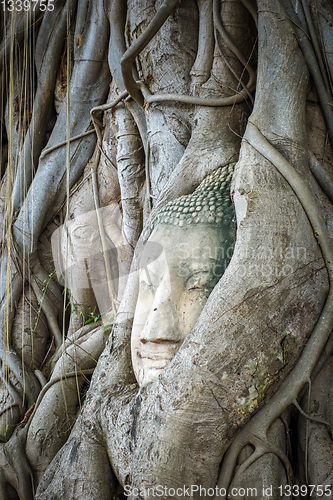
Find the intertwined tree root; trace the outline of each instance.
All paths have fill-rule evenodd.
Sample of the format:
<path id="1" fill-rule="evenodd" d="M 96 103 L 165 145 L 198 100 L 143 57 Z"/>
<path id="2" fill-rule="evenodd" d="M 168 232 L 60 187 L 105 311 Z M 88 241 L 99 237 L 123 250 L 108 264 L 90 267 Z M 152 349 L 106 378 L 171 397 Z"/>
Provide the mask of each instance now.
<path id="1" fill-rule="evenodd" d="M 254 447 L 254 452 L 238 469 L 236 474 L 237 478 L 256 460 L 266 453 L 273 453 L 280 459 L 286 470 L 288 480 L 292 479 L 292 470 L 288 458 L 284 453 L 268 441 L 267 434 L 268 430 L 272 424 L 283 412 L 286 408 L 293 404 L 299 409 L 297 397 L 306 383 L 311 383 L 311 377 L 323 350 L 333 329 L 333 246 L 324 220 L 314 197 L 305 181 L 297 172 L 290 162 L 270 144 L 254 123 L 249 121 L 244 138 L 253 148 L 274 165 L 287 181 L 302 205 L 308 217 L 319 245 L 322 251 L 329 277 L 330 289 L 323 309 L 319 319 L 296 365 L 269 402 L 256 413 L 234 439 L 224 457 L 218 483 L 218 487 L 227 491 L 233 477 L 239 454 L 244 447 L 249 444 Z"/>

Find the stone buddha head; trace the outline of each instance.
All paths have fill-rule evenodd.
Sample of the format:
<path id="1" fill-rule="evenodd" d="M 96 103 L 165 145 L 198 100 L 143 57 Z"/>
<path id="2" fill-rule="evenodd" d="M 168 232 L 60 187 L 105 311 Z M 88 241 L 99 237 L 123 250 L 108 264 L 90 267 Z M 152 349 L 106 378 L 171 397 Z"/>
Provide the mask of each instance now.
<path id="1" fill-rule="evenodd" d="M 167 204 L 157 215 L 153 223 L 153 230 L 143 252 L 140 264 L 139 279 L 139 293 L 135 311 L 131 342 L 132 362 L 135 375 L 139 385 L 143 387 L 155 380 L 176 354 L 185 338 L 194 326 L 212 290 L 223 274 L 232 254 L 235 236 L 234 207 L 230 198 L 230 185 L 234 163 L 217 170 L 206 178 L 192 194 L 183 196 Z"/>

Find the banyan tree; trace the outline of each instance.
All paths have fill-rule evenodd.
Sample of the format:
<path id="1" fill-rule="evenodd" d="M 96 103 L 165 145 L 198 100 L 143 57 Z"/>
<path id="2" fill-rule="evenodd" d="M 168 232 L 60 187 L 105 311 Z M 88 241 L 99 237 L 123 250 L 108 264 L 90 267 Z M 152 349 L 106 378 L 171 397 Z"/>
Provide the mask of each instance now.
<path id="1" fill-rule="evenodd" d="M 0 223 L 0 498 L 7 500 L 104 500 L 127 496 L 131 498 L 279 498 L 283 497 L 330 498 L 333 478 L 332 422 L 333 232 L 333 8 L 330 0 L 6 0 L 1 3 L 0 44 L 1 96 Z"/>

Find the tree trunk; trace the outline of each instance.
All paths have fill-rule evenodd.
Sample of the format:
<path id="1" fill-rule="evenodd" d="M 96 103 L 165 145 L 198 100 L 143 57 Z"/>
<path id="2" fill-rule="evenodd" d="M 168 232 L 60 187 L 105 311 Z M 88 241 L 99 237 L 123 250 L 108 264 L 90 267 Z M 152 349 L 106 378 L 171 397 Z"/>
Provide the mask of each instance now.
<path id="1" fill-rule="evenodd" d="M 328 0 L 303 0 L 297 8 L 290 0 L 184 0 L 72 1 L 49 3 L 44 15 L 12 11 L 5 3 L 2 18 L 2 105 L 0 332 L 2 343 L 0 430 L 0 497 L 8 500 L 85 499 L 134 498 L 233 497 L 281 498 L 299 490 L 309 497 L 311 484 L 329 487 L 332 474 L 330 423 L 332 397 L 330 388 L 333 314 L 332 277 L 333 126 L 332 99 L 333 62 L 331 57 L 333 12 Z M 228 266 L 211 293 L 202 302 L 201 313 L 169 364 L 152 383 L 140 388 L 131 362 L 131 337 L 140 289 L 143 252 L 154 238 L 157 216 L 209 183 L 219 168 L 225 173 L 236 216 L 236 244 L 223 256 Z M 312 496 L 321 496 L 317 486 Z"/>

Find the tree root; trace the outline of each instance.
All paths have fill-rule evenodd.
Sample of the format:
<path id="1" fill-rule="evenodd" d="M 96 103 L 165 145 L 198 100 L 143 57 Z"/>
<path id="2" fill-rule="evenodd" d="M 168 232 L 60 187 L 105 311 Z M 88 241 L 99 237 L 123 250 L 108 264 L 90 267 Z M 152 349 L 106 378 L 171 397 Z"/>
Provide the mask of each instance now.
<path id="1" fill-rule="evenodd" d="M 318 64 L 315 52 L 312 46 L 305 28 L 305 19 L 300 19 L 299 16 L 303 17 L 300 8 L 296 14 L 290 0 L 279 0 L 293 24 L 297 38 L 299 44 L 305 58 L 314 81 L 326 123 L 328 133 L 332 147 L 333 147 L 333 120 L 332 105 L 330 95 L 325 86 L 325 79 L 321 73 L 319 64 Z"/>
<path id="2" fill-rule="evenodd" d="M 273 164 L 290 185 L 301 204 L 313 228 L 315 236 L 322 251 L 325 262 L 328 271 L 330 283 L 333 281 L 333 247 L 331 239 L 327 230 L 326 224 L 316 200 L 313 196 L 309 187 L 303 178 L 286 159 L 283 155 L 276 150 L 264 136 L 260 131 L 255 124 L 249 121 L 244 137 L 245 140 L 260 154 Z"/>
<path id="3" fill-rule="evenodd" d="M 100 158 L 100 154 L 102 150 L 102 138 L 101 125 L 100 121 L 96 118 L 95 113 L 111 109 L 127 97 L 128 93 L 127 90 L 123 92 L 111 103 L 92 108 L 90 112 L 97 136 L 97 150 L 95 151 L 91 166 L 91 172 L 93 191 L 94 202 L 103 252 L 107 278 L 109 295 L 111 303 L 111 310 L 115 317 L 117 310 L 117 304 L 115 291 L 114 289 L 110 263 L 108 255 L 108 250 L 102 218 L 100 212 L 100 206 L 97 181 L 97 170 Z"/>
<path id="4" fill-rule="evenodd" d="M 1 360 L 3 361 L 2 368 L 2 373 L 5 373 L 4 379 L 7 379 L 8 384 L 15 393 L 19 394 L 21 399 L 20 403 L 20 407 L 24 406 L 24 400 L 26 399 L 28 406 L 31 406 L 36 399 L 39 389 L 39 384 L 35 376 L 32 372 L 26 371 L 24 372 L 24 376 L 22 375 L 23 369 L 20 358 L 14 350 L 8 350 Z M 10 374 L 11 372 L 19 385 L 14 385 L 10 379 Z"/>
<path id="5" fill-rule="evenodd" d="M 128 49 L 122 57 L 121 62 L 121 67 L 124 84 L 126 89 L 133 99 L 142 107 L 144 103 L 143 97 L 133 77 L 133 63 L 135 59 L 159 30 L 164 23 L 175 8 L 179 0 L 166 0 L 164 2 L 147 27 Z"/>
<path id="6" fill-rule="evenodd" d="M 256 7 L 251 1 L 252 0 L 241 0 L 242 3 L 247 9 L 250 13 L 256 25 L 257 27 L 258 25 L 258 15 Z"/>
<path id="7" fill-rule="evenodd" d="M 32 26 L 33 25 L 37 26 L 42 18 L 45 14 L 44 11 L 41 11 L 39 1 L 34 5 L 34 9 L 29 9 L 27 15 L 28 15 L 28 19 L 24 16 L 22 16 L 18 19 L 14 28 L 14 34 L 9 31 L 6 38 L 3 41 L 0 46 L 0 74 L 2 71 L 6 72 L 8 64 L 10 60 L 10 53 L 12 40 L 12 36 L 14 36 L 16 44 L 20 45 L 24 39 L 26 25 Z"/>
<path id="8" fill-rule="evenodd" d="M 333 204 L 333 177 L 330 172 L 327 172 L 322 166 L 313 153 L 310 150 L 310 169 L 322 190 L 327 196 Z"/>
<path id="9" fill-rule="evenodd" d="M 296 398 L 304 385 L 308 382 L 333 328 L 333 246 L 324 221 L 316 202 L 307 184 L 290 163 L 274 148 L 253 123 L 249 121 L 244 138 L 255 150 L 273 164 L 290 185 L 303 207 L 313 228 L 315 236 L 322 251 L 329 277 L 330 287 L 327 299 L 319 319 L 296 365 L 270 400 L 258 413 L 254 415 L 235 437 L 224 457 L 217 487 L 228 489 L 231 482 L 239 453 L 249 443 L 258 448 L 258 443 L 267 443 L 267 432 L 272 423 L 276 420 L 287 407 L 295 403 Z M 285 465 L 287 473 L 289 466 Z"/>
<path id="10" fill-rule="evenodd" d="M 110 25 L 112 26 L 110 35 L 108 60 L 110 69 L 113 76 L 113 80 L 120 91 L 125 91 L 125 86 L 121 72 L 121 59 L 126 51 L 126 45 L 124 36 L 126 20 L 126 3 L 121 0 L 116 0 L 109 2 L 111 11 L 107 12 Z M 125 105 L 131 113 L 135 121 L 139 131 L 146 155 L 147 153 L 147 126 L 145 114 L 142 108 L 134 100 L 128 100 Z"/>
<path id="11" fill-rule="evenodd" d="M 270 453 L 276 455 L 280 460 L 284 466 L 287 473 L 288 480 L 290 480 L 292 476 L 292 468 L 289 460 L 286 454 L 281 451 L 277 446 L 275 446 L 266 439 L 265 441 L 260 440 L 253 436 L 252 441 L 249 437 L 249 444 L 253 445 L 255 449 L 253 453 L 240 465 L 233 479 L 238 479 L 254 462 L 264 455 Z"/>
<path id="12" fill-rule="evenodd" d="M 41 291 L 35 278 L 31 279 L 31 285 L 34 292 L 40 305 L 40 306 L 46 317 L 51 334 L 54 336 L 56 348 L 58 349 L 61 345 L 63 341 L 63 337 L 57 322 L 57 313 L 53 305 L 47 296 Z"/>
<path id="13" fill-rule="evenodd" d="M 151 94 L 143 82 L 137 82 L 145 99 L 145 106 L 157 102 L 176 102 L 194 105 L 212 107 L 218 107 L 234 105 L 244 101 L 248 96 L 248 92 L 252 92 L 255 88 L 255 83 L 251 87 L 247 87 L 247 91 L 243 90 L 231 96 L 225 97 L 215 98 L 194 96 L 169 93 L 171 94 Z"/>
<path id="14" fill-rule="evenodd" d="M 194 63 L 190 72 L 192 78 L 191 85 L 191 89 L 194 94 L 197 86 L 200 86 L 206 82 L 209 78 L 213 62 L 214 46 L 214 34 L 212 24 L 212 3 L 205 0 L 196 0 L 199 13 L 199 33 L 197 55 Z"/>
<path id="15" fill-rule="evenodd" d="M 315 53 L 326 90 L 329 94 L 331 93 L 329 80 L 327 72 L 324 61 L 322 55 L 322 51 L 319 46 L 318 39 L 316 34 L 315 29 L 311 16 L 310 8 L 310 4 L 309 0 L 301 0 L 306 21 Z"/>
<path id="16" fill-rule="evenodd" d="M 18 428 L 15 432 L 8 443 L 4 444 L 0 450 L 0 492 L 1 498 L 6 499 L 7 497 L 7 484 L 10 484 L 18 494 L 19 500 L 33 500 L 35 489 L 33 474 L 25 456 L 25 442 L 21 438 L 20 431 Z"/>
<path id="17" fill-rule="evenodd" d="M 125 90 L 114 100 L 110 103 L 109 103 L 99 106 L 92 108 L 90 112 L 95 129 L 97 137 L 98 142 L 101 146 L 102 142 L 101 123 L 96 117 L 96 113 L 101 112 L 112 109 L 124 99 L 128 96 L 129 92 Z"/>
<path id="18" fill-rule="evenodd" d="M 9 334 L 12 330 L 12 322 L 9 317 L 7 320 L 8 340 L 2 350 L 2 358 L 3 362 L 2 369 L 3 374 L 2 379 L 6 380 L 8 393 L 9 391 L 20 410 L 20 415 L 24 414 L 25 404 L 30 407 L 36 400 L 42 384 L 39 377 L 34 373 L 26 369 L 20 356 L 14 349 L 11 344 L 11 339 Z M 41 309 L 45 312 L 49 328 L 55 339 L 58 349 L 62 344 L 62 336 L 57 321 L 57 309 L 62 306 L 61 294 L 57 286 L 50 277 L 37 259 L 34 263 L 31 270 L 26 264 L 27 271 L 24 274 L 31 287 L 35 294 L 40 306 L 37 316 L 38 321 Z M 17 281 L 12 282 L 13 290 L 16 291 L 15 296 L 6 299 L 9 303 L 18 301 L 18 297 L 22 294 L 23 286 L 22 273 L 20 268 L 20 274 L 16 274 L 16 280 L 19 279 L 19 285 L 17 289 L 13 285 Z M 41 290 L 40 285 L 44 285 L 45 290 Z M 15 393 L 16 397 L 12 394 Z"/>
<path id="19" fill-rule="evenodd" d="M 330 424 L 326 421 L 320 418 L 308 415 L 301 407 L 298 403 L 296 399 L 292 401 L 292 403 L 302 415 L 303 416 L 308 420 L 316 422 L 322 424 L 326 426 L 329 432 L 331 438 L 332 440 L 333 433 L 332 435 L 332 430 Z"/>
<path id="20" fill-rule="evenodd" d="M 95 129 L 92 129 L 73 137 L 68 140 L 66 140 L 62 142 L 47 149 L 44 149 L 41 154 L 39 158 L 40 160 L 52 152 L 60 148 L 61 147 L 67 146 L 68 142 L 70 143 L 85 137 L 93 133 L 95 133 Z"/>
<path id="21" fill-rule="evenodd" d="M 243 55 L 238 49 L 227 33 L 223 26 L 220 11 L 220 0 L 213 0 L 213 11 L 214 25 L 224 42 L 228 48 L 238 59 L 242 63 L 244 67 L 247 71 L 249 75 L 249 80 L 247 84 L 247 88 L 252 88 L 256 80 L 256 76 L 254 71 L 246 59 Z"/>
<path id="22" fill-rule="evenodd" d="M 63 381 L 69 378 L 74 377 L 91 375 L 95 369 L 87 369 L 68 373 L 55 378 L 47 383 L 42 389 L 24 427 L 18 427 L 8 443 L 4 444 L 0 450 L 0 498 L 6 499 L 7 495 L 7 484 L 10 484 L 18 494 L 20 500 L 33 500 L 35 491 L 34 478 L 30 467 L 26 458 L 25 447 L 26 440 L 30 424 L 35 414 L 47 391 L 55 384 Z"/>
<path id="23" fill-rule="evenodd" d="M 167 18 L 165 16 L 167 11 L 159 13 L 166 4 L 164 4 L 146 29 L 125 53 L 121 61 L 124 81 L 129 94 L 142 106 L 146 106 L 155 102 L 177 102 L 185 104 L 190 104 L 198 106 L 230 106 L 244 101 L 256 87 L 256 76 L 254 71 L 243 56 L 225 31 L 222 24 L 219 10 L 220 4 L 219 0 L 214 0 L 213 7 L 214 19 L 214 23 L 218 31 L 229 49 L 233 52 L 249 73 L 249 80 L 244 89 L 232 96 L 215 98 L 209 97 L 202 97 L 178 94 L 156 94 L 152 95 L 145 84 L 141 81 L 134 82 L 132 71 L 132 64 L 135 58 L 140 53 L 162 25 Z M 169 8 L 172 13 L 171 6 L 177 2 L 169 0 L 170 4 Z M 142 90 L 140 94 L 138 89 Z M 144 101 L 142 99 L 143 95 Z"/>
<path id="24" fill-rule="evenodd" d="M 26 439 L 30 424 L 32 421 L 38 408 L 44 397 L 47 391 L 55 384 L 63 381 L 69 378 L 83 376 L 92 375 L 95 369 L 96 368 L 89 369 L 79 370 L 63 374 L 49 381 L 42 389 L 38 397 L 33 410 L 27 423 L 23 431 L 21 431 L 25 438 Z"/>
<path id="25" fill-rule="evenodd" d="M 92 333 L 92 331 L 96 329 L 96 327 L 102 326 L 102 322 L 103 321 L 99 320 L 95 323 L 90 323 L 86 325 L 75 331 L 75 336 L 68 336 L 65 340 L 60 349 L 53 355 L 51 365 L 51 371 L 53 372 L 55 365 L 62 355 L 65 354 L 67 348 L 72 345 L 79 346 L 81 350 L 82 348 L 80 344 L 85 340 L 85 335 Z M 93 358 L 96 363 L 97 365 L 97 361 Z M 88 356 L 90 354 L 87 352 Z"/>
<path id="26" fill-rule="evenodd" d="M 34 370 L 34 373 L 42 388 L 46 385 L 47 382 L 44 376 L 40 370 Z"/>
<path id="27" fill-rule="evenodd" d="M 69 6 L 69 2 L 63 0 L 55 5 L 55 11 L 51 18 L 53 17 L 53 26 L 46 24 L 45 30 L 49 36 L 51 32 L 50 40 L 45 45 L 45 51 L 40 58 L 42 63 L 38 70 L 38 86 L 34 100 L 33 115 L 30 123 L 29 130 L 26 135 L 22 152 L 19 163 L 13 188 L 12 201 L 12 209 L 14 213 L 21 209 L 25 198 L 25 193 L 29 188 L 33 179 L 39 155 L 42 149 L 44 136 L 51 114 L 53 98 L 53 93 L 56 81 L 57 71 L 61 58 L 67 26 L 67 12 L 69 8 L 75 8 L 74 5 Z M 43 22 L 40 30 L 44 29 Z"/>
<path id="28" fill-rule="evenodd" d="M 254 71 L 251 67 L 248 62 L 235 45 L 226 32 L 223 27 L 219 10 L 220 6 L 219 0 L 214 0 L 213 6 L 214 20 L 214 24 L 219 33 L 229 49 L 233 52 L 249 73 L 249 80 L 247 85 L 243 85 L 244 90 L 238 92 L 234 95 L 226 97 L 214 98 L 208 98 L 196 96 L 177 94 L 156 94 L 152 95 L 143 81 L 136 81 L 135 91 L 136 96 L 139 88 L 144 98 L 144 106 L 157 102 L 176 102 L 193 105 L 217 107 L 233 105 L 244 101 L 251 93 L 255 89 L 256 83 L 256 76 Z M 142 51 L 145 46 L 144 42 L 136 48 L 132 48 L 134 56 L 131 60 L 131 64 L 136 56 Z M 133 76 L 131 72 L 131 80 L 130 87 L 126 87 L 133 98 L 132 94 L 134 85 Z M 122 62 L 122 69 L 124 58 L 130 50 L 140 39 L 147 32 L 144 32 L 128 50 L 123 57 Z M 136 101 L 143 106 L 142 98 Z M 232 68 L 227 63 L 230 70 L 236 76 Z M 156 22 L 154 17 L 151 23 Z M 123 72 L 124 81 L 125 81 L 125 77 Z M 152 38 L 149 38 L 147 43 Z M 126 65 L 126 70 L 129 70 Z M 149 25 L 147 30 L 151 27 Z"/>

